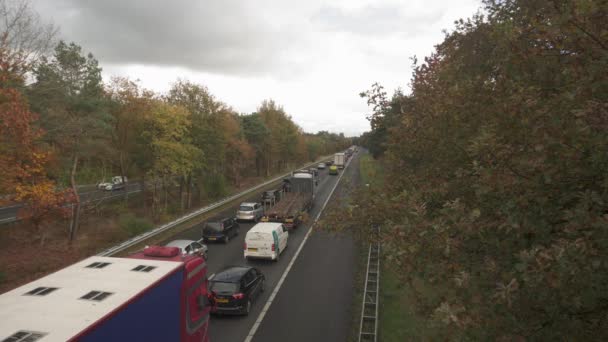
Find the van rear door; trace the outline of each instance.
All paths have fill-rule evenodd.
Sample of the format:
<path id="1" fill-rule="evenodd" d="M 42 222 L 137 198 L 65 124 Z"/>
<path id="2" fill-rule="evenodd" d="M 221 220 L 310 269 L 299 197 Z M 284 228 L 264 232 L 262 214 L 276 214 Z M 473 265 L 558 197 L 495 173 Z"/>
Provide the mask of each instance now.
<path id="1" fill-rule="evenodd" d="M 273 240 L 270 234 L 266 232 L 249 231 L 246 236 L 247 249 L 248 253 L 252 253 L 253 255 L 266 256 L 270 256 L 272 253 L 272 246 Z"/>

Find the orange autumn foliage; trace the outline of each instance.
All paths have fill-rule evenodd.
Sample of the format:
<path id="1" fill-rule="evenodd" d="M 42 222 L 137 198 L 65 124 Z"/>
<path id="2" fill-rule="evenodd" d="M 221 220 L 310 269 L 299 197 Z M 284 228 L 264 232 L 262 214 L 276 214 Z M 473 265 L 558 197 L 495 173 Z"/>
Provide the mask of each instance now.
<path id="1" fill-rule="evenodd" d="M 19 82 L 19 78 L 14 71 L 17 65 L 21 65 L 22 61 L 14 58 L 15 54 L 10 54 L 5 44 L 0 44 L 0 167 L 3 171 L 3 177 L 0 177 L 0 191 L 4 194 L 2 202 L 18 202 L 25 205 L 19 212 L 19 217 L 31 221 L 38 229 L 47 218 L 54 216 L 67 214 L 64 205 L 71 200 L 71 191 L 58 191 L 54 182 L 47 177 L 47 169 L 51 156 L 50 152 L 44 150 L 37 145 L 40 138 L 45 133 L 40 129 L 35 127 L 36 115 L 29 110 L 29 106 L 16 86 Z"/>

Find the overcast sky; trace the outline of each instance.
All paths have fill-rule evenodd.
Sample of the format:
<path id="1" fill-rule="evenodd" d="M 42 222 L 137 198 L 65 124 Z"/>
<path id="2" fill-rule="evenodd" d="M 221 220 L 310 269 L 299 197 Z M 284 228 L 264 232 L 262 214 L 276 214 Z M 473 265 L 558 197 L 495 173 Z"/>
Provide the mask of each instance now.
<path id="1" fill-rule="evenodd" d="M 164 93 L 176 79 L 181 78 L 206 85 L 217 98 L 243 113 L 254 112 L 262 100 L 271 98 L 281 105 L 305 131 L 313 133 L 322 130 L 357 135 L 370 129 L 365 115 L 368 111 L 366 102 L 357 95 L 378 81 L 388 89 L 400 87 L 406 90 L 411 74 L 411 57 L 415 55 L 421 60 L 433 51 L 433 46 L 442 41 L 442 29 L 452 30 L 454 19 L 471 17 L 480 6 L 480 0 L 417 0 L 387 1 L 339 0 L 331 1 L 309 0 L 212 0 L 33 0 L 33 4 L 43 18 L 51 20 L 61 28 L 61 38 L 75 42 L 94 54 L 103 68 L 105 78 L 116 75 L 139 79 L 144 87 Z"/>

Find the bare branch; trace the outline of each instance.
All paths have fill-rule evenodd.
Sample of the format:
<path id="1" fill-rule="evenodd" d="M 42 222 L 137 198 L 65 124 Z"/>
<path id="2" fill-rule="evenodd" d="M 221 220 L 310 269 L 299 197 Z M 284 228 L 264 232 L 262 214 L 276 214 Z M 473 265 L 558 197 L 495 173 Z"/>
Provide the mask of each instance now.
<path id="1" fill-rule="evenodd" d="M 49 51 L 54 44 L 58 31 L 58 27 L 50 23 L 43 22 L 39 15 L 31 6 L 29 0 L 0 0 L 0 37 L 5 37 L 0 43 L 0 47 L 9 50 L 13 59 L 18 59 L 30 64 L 36 61 L 43 55 Z"/>

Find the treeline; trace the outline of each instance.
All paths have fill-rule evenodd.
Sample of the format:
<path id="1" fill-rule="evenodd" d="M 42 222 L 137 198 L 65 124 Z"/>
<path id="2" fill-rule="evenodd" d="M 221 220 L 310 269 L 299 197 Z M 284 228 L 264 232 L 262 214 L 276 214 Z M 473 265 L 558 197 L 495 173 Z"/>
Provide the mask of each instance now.
<path id="1" fill-rule="evenodd" d="M 155 93 L 126 78 L 115 78 L 109 83 L 103 83 L 100 65 L 91 53 L 85 53 L 78 44 L 60 41 L 49 54 L 43 49 L 54 36 L 55 28 L 43 25 L 35 13 L 24 3 L 2 1 L 6 23 L 16 21 L 18 25 L 0 27 L 0 74 L 2 78 L 2 91 L 10 95 L 0 97 L 4 133 L 0 144 L 3 154 L 2 166 L 9 176 L 3 180 L 1 192 L 11 199 L 26 202 L 29 208 L 22 214 L 29 219 L 37 215 L 31 212 L 42 206 L 46 211 L 39 213 L 40 220 L 52 212 L 61 212 L 62 203 L 73 202 L 71 232 L 76 231 L 81 204 L 76 189 L 82 183 L 92 183 L 118 175 L 152 184 L 150 208 L 157 219 L 167 209 L 169 201 L 178 201 L 181 210 L 189 209 L 193 201 L 221 196 L 231 187 L 239 187 L 244 177 L 269 176 L 346 147 L 351 143 L 345 136 L 326 132 L 306 135 L 278 103 L 271 100 L 264 100 L 255 113 L 242 114 L 215 98 L 205 86 L 178 79 L 166 94 Z M 35 176 L 22 177 L 23 172 L 29 173 L 34 163 L 39 171 Z M 27 196 L 17 195 L 24 184 L 32 188 Z M 172 199 L 168 194 L 169 189 L 179 187 L 179 195 Z M 33 55 L 25 47 L 41 46 Z M 38 203 L 40 197 L 54 198 L 43 203 Z M 67 185 L 72 191 L 56 190 Z M 46 184 L 44 192 L 37 188 L 42 183 Z"/>
<path id="2" fill-rule="evenodd" d="M 391 265 L 399 272 L 415 307 L 413 311 L 428 319 L 428 330 L 435 340 L 510 341 L 543 340 L 606 340 L 608 336 L 608 25 L 608 4 L 605 0 L 484 1 L 483 14 L 456 23 L 456 30 L 447 34 L 434 53 L 414 69 L 410 94 L 396 92 L 391 98 L 378 84 L 364 94 L 375 111 L 370 115 L 372 130 L 357 141 L 369 147 L 376 157 L 382 157 L 386 178 L 383 189 L 371 189 L 350 214 L 350 223 L 381 224 L 383 249 Z"/>

